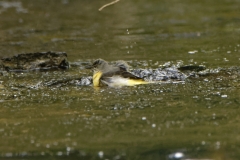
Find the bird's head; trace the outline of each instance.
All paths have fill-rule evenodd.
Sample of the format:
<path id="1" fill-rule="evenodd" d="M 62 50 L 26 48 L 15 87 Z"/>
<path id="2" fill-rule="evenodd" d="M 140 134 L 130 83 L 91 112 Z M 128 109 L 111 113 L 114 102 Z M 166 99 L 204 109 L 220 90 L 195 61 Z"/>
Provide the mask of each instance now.
<path id="1" fill-rule="evenodd" d="M 110 66 L 108 64 L 105 60 L 101 59 L 99 59 L 95 60 L 91 65 L 86 66 L 86 69 L 91 69 L 98 70 L 102 71 L 108 69 L 106 68 Z"/>

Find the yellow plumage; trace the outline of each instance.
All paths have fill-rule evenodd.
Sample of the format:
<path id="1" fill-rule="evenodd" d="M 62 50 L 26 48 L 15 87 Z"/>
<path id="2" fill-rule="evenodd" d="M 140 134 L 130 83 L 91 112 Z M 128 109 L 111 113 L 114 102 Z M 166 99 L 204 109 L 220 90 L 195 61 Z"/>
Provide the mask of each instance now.
<path id="1" fill-rule="evenodd" d="M 143 80 L 139 80 L 129 79 L 128 82 L 128 86 L 131 86 L 143 84 L 147 84 L 150 83 Z"/>
<path id="2" fill-rule="evenodd" d="M 93 74 L 93 86 L 95 87 L 99 87 L 100 83 L 100 79 L 102 75 L 102 72 L 99 71 Z"/>
<path id="3" fill-rule="evenodd" d="M 129 67 L 126 62 L 122 61 L 118 61 L 115 65 L 110 65 L 105 61 L 101 59 L 99 59 L 95 61 L 92 66 L 88 67 L 90 68 L 94 68 L 93 81 L 93 86 L 95 87 L 99 87 L 105 85 L 112 87 L 131 86 L 150 83 L 151 82 L 147 82 L 140 78 L 128 72 L 128 67 Z"/>

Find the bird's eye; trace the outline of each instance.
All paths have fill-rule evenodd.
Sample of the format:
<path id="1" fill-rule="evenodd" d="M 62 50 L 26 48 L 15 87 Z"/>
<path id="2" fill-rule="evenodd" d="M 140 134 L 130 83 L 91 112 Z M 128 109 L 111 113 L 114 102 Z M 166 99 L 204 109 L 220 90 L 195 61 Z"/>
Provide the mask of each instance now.
<path id="1" fill-rule="evenodd" d="M 93 65 L 97 65 L 99 62 L 99 60 L 96 60 L 93 64 Z"/>

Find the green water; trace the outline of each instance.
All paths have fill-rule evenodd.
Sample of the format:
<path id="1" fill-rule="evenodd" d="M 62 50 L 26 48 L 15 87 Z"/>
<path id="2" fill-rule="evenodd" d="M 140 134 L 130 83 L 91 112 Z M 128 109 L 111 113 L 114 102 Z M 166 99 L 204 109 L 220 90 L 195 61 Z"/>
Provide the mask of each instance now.
<path id="1" fill-rule="evenodd" d="M 240 0 L 201 1 L 191 0 L 180 1 L 174 0 L 127 1 L 123 0 L 99 12 L 98 9 L 109 1 L 64 0 L 60 1 L 54 0 L 33 1 L 29 0 L 20 0 L 16 1 L 0 1 L 0 57 L 10 56 L 21 53 L 29 53 L 43 51 L 56 51 L 67 52 L 69 61 L 73 64 L 78 64 L 65 71 L 17 73 L 0 73 L 0 158 L 25 159 L 131 159 L 167 159 L 173 153 L 180 152 L 185 155 L 184 159 L 239 159 L 240 155 L 240 118 L 239 114 L 240 110 L 240 73 L 238 68 L 240 59 Z M 41 85 L 52 80 L 81 77 L 92 75 L 92 71 L 86 70 L 80 63 L 92 61 L 98 57 L 112 62 L 120 59 L 125 60 L 134 68 L 155 68 L 167 62 L 188 64 L 204 65 L 209 69 L 225 68 L 221 73 L 207 75 L 197 78 L 190 78 L 184 83 L 170 83 L 143 85 L 134 87 L 106 88 L 95 89 L 91 86 L 78 86 L 70 84 L 49 86 Z M 42 87 L 34 88 L 38 84 Z"/>

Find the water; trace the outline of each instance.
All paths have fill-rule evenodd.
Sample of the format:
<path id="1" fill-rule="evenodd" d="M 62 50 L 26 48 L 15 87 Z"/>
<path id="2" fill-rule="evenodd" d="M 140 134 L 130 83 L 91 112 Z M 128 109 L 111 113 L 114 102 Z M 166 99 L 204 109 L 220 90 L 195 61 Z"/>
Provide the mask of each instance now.
<path id="1" fill-rule="evenodd" d="M 239 141 L 239 88 L 240 32 L 239 27 L 240 0 L 200 1 L 141 1 L 121 1 L 98 12 L 99 7 L 109 2 L 105 1 L 87 1 L 67 0 L 59 1 L 53 0 L 43 1 L 18 0 L 20 1 L 0 1 L 0 56 L 3 57 L 17 54 L 44 51 L 59 51 L 68 53 L 68 59 L 73 65 L 68 71 L 16 73 L 3 73 L 0 77 L 0 158 L 25 159 L 55 159 L 59 158 L 72 159 L 173 159 L 181 155 L 186 159 L 239 159 L 240 154 Z M 170 62 L 174 64 L 183 63 L 183 65 L 204 65 L 209 69 L 214 70 L 222 68 L 221 72 L 188 79 L 185 83 L 170 83 L 143 85 L 134 87 L 106 88 L 95 89 L 91 86 L 78 86 L 70 84 L 48 86 L 42 85 L 53 80 L 81 77 L 92 75 L 91 71 L 84 69 L 83 64 L 92 61 L 98 58 L 102 58 L 112 62 L 120 59 L 125 60 L 134 68 L 156 68 L 160 65 Z"/>

